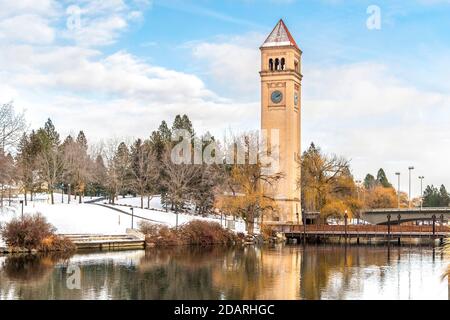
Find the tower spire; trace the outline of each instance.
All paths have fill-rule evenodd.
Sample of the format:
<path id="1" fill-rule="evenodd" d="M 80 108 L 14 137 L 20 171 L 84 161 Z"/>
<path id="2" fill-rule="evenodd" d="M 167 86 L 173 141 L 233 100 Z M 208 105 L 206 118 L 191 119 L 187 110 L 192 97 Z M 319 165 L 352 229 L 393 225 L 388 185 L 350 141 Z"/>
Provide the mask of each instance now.
<path id="1" fill-rule="evenodd" d="M 282 19 L 281 18 L 267 38 L 261 47 L 287 46 L 293 46 L 298 49 L 300 49 L 299 48 L 297 44 L 289 31 L 289 30 Z"/>

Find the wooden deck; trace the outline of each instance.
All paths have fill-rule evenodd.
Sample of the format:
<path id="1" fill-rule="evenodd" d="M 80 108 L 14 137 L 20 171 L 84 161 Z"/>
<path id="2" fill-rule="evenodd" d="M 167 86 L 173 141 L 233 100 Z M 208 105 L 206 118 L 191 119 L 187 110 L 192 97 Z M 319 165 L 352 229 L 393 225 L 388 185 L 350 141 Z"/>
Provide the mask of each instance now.
<path id="1" fill-rule="evenodd" d="M 396 225 L 392 226 L 382 225 L 308 225 L 275 225 L 271 227 L 277 232 L 281 232 L 288 238 L 294 238 L 301 239 L 302 237 L 311 238 L 328 238 L 332 237 L 355 238 L 376 238 L 387 239 L 416 238 L 443 239 L 450 236 L 450 228 L 446 226 L 410 226 Z"/>

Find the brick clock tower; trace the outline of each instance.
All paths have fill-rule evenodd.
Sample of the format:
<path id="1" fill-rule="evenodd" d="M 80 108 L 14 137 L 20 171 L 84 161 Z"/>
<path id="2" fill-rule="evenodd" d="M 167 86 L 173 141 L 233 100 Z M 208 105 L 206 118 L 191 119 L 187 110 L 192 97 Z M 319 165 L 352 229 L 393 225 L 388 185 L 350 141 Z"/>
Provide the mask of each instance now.
<path id="1" fill-rule="evenodd" d="M 302 77 L 301 70 L 301 60 L 302 52 L 291 35 L 283 20 L 280 20 L 261 47 L 261 128 L 267 132 L 269 142 L 271 133 L 278 129 L 279 139 L 279 170 L 285 176 L 278 183 L 273 195 L 276 200 L 278 210 L 265 219 L 273 222 L 294 223 L 302 223 L 301 209 L 300 190 L 297 186 L 297 181 L 300 177 L 300 170 L 299 163 L 295 160 L 300 157 L 301 149 L 301 86 Z"/>

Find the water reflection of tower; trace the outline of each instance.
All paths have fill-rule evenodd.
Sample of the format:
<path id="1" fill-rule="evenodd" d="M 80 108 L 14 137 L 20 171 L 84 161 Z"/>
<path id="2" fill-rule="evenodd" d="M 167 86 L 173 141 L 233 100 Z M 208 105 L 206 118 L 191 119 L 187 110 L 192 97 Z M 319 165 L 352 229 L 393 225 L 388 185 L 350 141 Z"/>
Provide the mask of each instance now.
<path id="1" fill-rule="evenodd" d="M 298 247 L 281 247 L 281 246 L 273 250 L 267 250 L 263 251 L 263 267 L 265 270 L 276 274 L 271 284 L 266 284 L 268 290 L 263 290 L 258 298 L 261 299 L 272 299 L 276 300 L 291 299 L 298 299 L 300 296 L 300 279 L 302 259 L 302 254 Z"/>

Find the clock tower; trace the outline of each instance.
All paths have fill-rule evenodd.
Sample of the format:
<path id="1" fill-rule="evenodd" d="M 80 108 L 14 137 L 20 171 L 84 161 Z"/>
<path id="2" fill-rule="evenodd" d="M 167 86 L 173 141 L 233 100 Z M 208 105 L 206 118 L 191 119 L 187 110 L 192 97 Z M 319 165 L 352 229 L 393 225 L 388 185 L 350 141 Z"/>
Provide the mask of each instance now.
<path id="1" fill-rule="evenodd" d="M 296 183 L 300 177 L 300 167 L 297 160 L 301 155 L 300 139 L 301 135 L 301 83 L 302 79 L 301 68 L 301 59 L 302 53 L 282 19 L 280 20 L 261 47 L 261 129 L 267 133 L 267 141 L 272 141 L 271 135 L 278 134 L 279 171 L 283 174 L 283 178 L 279 181 L 272 195 L 276 199 L 277 209 L 273 214 L 265 219 L 272 222 L 295 223 L 302 223 L 301 211 L 300 190 Z"/>

